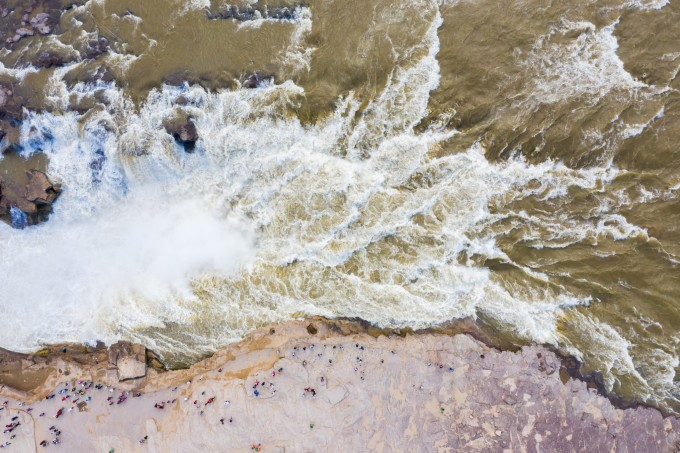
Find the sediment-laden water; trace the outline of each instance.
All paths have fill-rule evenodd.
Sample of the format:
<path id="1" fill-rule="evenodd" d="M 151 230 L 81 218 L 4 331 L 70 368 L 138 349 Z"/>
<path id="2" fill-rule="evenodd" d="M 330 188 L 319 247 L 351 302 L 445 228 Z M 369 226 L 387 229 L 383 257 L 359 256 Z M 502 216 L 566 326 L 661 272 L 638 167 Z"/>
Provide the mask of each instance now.
<path id="1" fill-rule="evenodd" d="M 627 399 L 647 402 L 675 412 L 680 411 L 680 228 L 680 2 L 630 0 L 538 2 L 392 0 L 228 3 L 215 0 L 92 0 L 72 5 L 38 2 L 28 17 L 52 7 L 53 29 L 14 41 L 12 23 L 1 23 L 0 82 L 10 87 L 15 100 L 0 108 L 6 131 L 0 175 L 28 165 L 16 156 L 46 156 L 48 176 L 64 188 L 48 222 L 22 230 L 0 223 L 0 347 L 24 351 L 48 342 L 130 339 L 142 342 L 179 364 L 199 357 L 265 323 L 305 315 L 360 317 L 381 326 L 424 328 L 457 318 L 476 317 L 514 341 L 552 344 L 583 359 L 587 371 L 601 371 L 607 387 Z M 166 132 L 168 120 L 189 117 L 200 135 L 193 150 Z M 8 1 L 7 10 L 23 8 L 22 2 Z"/>

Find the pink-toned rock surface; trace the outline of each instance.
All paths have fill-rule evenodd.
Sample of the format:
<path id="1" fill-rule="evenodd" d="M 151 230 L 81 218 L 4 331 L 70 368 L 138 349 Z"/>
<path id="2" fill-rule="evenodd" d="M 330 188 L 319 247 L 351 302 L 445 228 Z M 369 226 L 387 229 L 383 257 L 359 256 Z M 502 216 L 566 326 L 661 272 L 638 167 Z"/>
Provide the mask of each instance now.
<path id="1" fill-rule="evenodd" d="M 680 438 L 680 424 L 676 418 L 663 418 L 657 410 L 646 408 L 620 410 L 579 381 L 559 379 L 560 360 L 542 347 L 526 347 L 517 353 L 498 352 L 465 335 L 420 334 L 403 337 L 375 337 L 365 334 L 343 335 L 315 320 L 316 335 L 309 334 L 306 322 L 298 321 L 259 330 L 242 342 L 230 346 L 188 370 L 158 373 L 151 368 L 144 379 L 119 382 L 113 364 L 83 365 L 58 359 L 50 366 L 59 367 L 56 380 L 47 379 L 42 388 L 26 394 L 24 403 L 9 397 L 0 418 L 4 425 L 15 423 L 10 418 L 21 412 L 21 425 L 12 433 L 1 434 L 0 443 L 11 442 L 6 451 L 131 452 L 222 452 L 233 451 L 294 452 L 330 451 L 345 452 L 380 451 L 599 452 L 655 452 L 676 451 Z M 39 445 L 42 440 L 49 442 L 46 448 Z M 51 444 L 58 437 L 59 448 Z"/>

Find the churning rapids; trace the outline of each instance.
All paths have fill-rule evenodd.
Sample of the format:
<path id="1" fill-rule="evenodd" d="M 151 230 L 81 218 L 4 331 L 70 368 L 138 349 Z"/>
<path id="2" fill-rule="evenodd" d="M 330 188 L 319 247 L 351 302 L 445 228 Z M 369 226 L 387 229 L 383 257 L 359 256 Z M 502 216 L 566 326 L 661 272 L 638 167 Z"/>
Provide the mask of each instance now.
<path id="1" fill-rule="evenodd" d="M 412 1 L 310 2 L 304 5 L 271 2 L 237 10 L 215 1 L 155 1 L 91 0 L 64 10 L 54 34 L 26 38 L 1 51 L 0 76 L 34 93 L 36 107 L 25 106 L 16 144 L 2 143 L 25 156 L 42 152 L 49 159 L 47 174 L 64 189 L 48 222 L 19 231 L 0 222 L 0 347 L 29 351 L 47 342 L 139 341 L 178 363 L 186 363 L 240 337 L 258 325 L 304 315 L 359 317 L 380 326 L 423 328 L 466 317 L 478 318 L 515 342 L 549 343 L 584 360 L 586 370 L 602 372 L 606 386 L 623 397 L 679 412 L 680 244 L 678 193 L 680 186 L 680 6 L 662 1 L 569 1 L 548 8 L 527 0 L 499 10 L 492 1 Z M 200 138 L 190 154 L 162 126 L 179 111 L 192 118 Z M 25 60 L 35 47 L 69 56 L 61 64 L 39 67 Z M 106 36 L 107 49 L 89 58 L 77 53 L 81 41 Z M 242 82 L 260 69 L 255 89 Z"/>

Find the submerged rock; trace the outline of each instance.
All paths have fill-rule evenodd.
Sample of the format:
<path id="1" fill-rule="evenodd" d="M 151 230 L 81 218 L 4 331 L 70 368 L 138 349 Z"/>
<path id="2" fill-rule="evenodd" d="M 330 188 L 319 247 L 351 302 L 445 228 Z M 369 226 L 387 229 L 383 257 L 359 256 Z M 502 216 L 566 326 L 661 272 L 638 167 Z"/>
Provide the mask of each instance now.
<path id="1" fill-rule="evenodd" d="M 48 52 L 41 52 L 34 61 L 34 65 L 39 68 L 46 68 L 63 66 L 68 63 L 75 61 L 75 57 L 66 55 L 61 55 L 57 52 L 53 51 Z"/>
<path id="2" fill-rule="evenodd" d="M 147 369 L 146 358 L 146 349 L 143 345 L 130 343 L 125 341 L 120 341 L 109 347 L 108 355 L 109 363 L 115 366 L 117 370 L 118 381 L 122 381 L 139 378 L 146 376 Z"/>
<path id="3" fill-rule="evenodd" d="M 98 57 L 109 50 L 109 41 L 104 37 L 98 37 L 100 38 L 88 41 L 85 51 L 85 58 L 90 59 L 94 59 Z"/>
<path id="4" fill-rule="evenodd" d="M 52 210 L 52 204 L 61 192 L 61 185 L 51 183 L 44 172 L 34 169 L 26 171 L 28 183 L 24 186 L 8 178 L 0 176 L 0 219 L 20 229 L 46 221 Z"/>

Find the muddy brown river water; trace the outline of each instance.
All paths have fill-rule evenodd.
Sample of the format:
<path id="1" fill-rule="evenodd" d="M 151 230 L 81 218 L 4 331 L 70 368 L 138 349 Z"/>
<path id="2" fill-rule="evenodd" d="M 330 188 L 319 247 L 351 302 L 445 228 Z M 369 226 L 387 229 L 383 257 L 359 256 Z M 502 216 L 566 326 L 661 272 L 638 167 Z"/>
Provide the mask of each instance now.
<path id="1" fill-rule="evenodd" d="M 585 371 L 601 372 L 606 386 L 628 401 L 642 401 L 676 413 L 680 410 L 680 44 L 680 2 L 663 0 L 539 1 L 432 0 L 288 1 L 157 0 L 7 1 L 0 8 L 0 128 L 3 132 L 0 176 L 42 166 L 64 190 L 48 223 L 21 230 L 0 223 L 0 347 L 26 351 L 48 342 L 129 339 L 147 344 L 175 364 L 189 363 L 262 324 L 302 315 L 359 317 L 380 326 L 421 328 L 473 316 L 516 344 L 549 343 L 584 360 Z M 171 118 L 191 121 L 199 136 L 192 149 L 166 129 Z"/>

